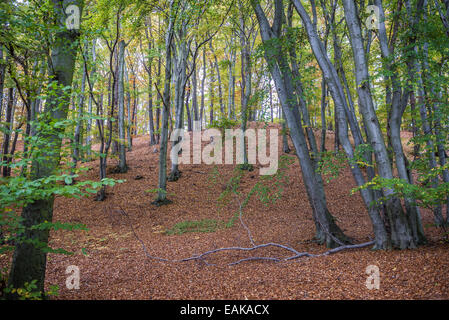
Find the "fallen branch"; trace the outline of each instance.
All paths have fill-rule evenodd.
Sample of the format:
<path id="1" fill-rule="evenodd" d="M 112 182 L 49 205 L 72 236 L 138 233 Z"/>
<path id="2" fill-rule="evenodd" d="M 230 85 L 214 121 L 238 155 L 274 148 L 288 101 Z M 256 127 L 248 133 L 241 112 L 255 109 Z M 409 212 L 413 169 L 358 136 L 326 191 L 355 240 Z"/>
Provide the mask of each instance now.
<path id="1" fill-rule="evenodd" d="M 250 252 L 261 248 L 274 247 L 281 248 L 294 253 L 294 255 L 286 258 L 264 257 L 258 257 L 260 256 L 244 258 L 226 265 L 231 266 L 236 265 L 243 262 L 261 260 L 266 261 L 283 262 L 294 260 L 303 257 L 316 257 L 325 256 L 349 249 L 362 248 L 374 244 L 374 241 L 371 241 L 359 244 L 349 245 L 345 245 L 337 247 L 320 254 L 314 254 L 306 252 L 300 252 L 288 246 L 272 242 L 258 245 L 255 245 L 248 227 L 244 223 L 241 217 L 241 210 L 240 213 L 240 220 L 242 224 L 247 231 L 251 242 L 254 246 L 250 247 L 227 247 L 210 250 L 200 254 L 185 258 L 172 260 L 153 256 L 149 254 L 148 250 L 144 242 L 138 236 L 131 222 L 129 215 L 120 207 L 120 213 L 127 218 L 128 224 L 134 236 L 140 243 L 147 258 L 153 260 L 165 262 L 175 263 L 193 261 L 200 261 L 209 266 L 215 266 L 215 264 L 211 264 L 206 261 L 205 257 L 214 253 L 228 251 L 239 251 Z"/>

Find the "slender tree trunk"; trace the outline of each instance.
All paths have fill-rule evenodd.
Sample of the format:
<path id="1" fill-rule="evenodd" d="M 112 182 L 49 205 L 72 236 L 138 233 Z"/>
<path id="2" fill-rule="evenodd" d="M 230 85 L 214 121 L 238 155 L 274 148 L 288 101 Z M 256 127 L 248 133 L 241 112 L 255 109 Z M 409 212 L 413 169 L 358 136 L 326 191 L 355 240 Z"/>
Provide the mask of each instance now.
<path id="1" fill-rule="evenodd" d="M 188 47 L 185 37 L 187 32 L 187 25 L 183 24 L 179 33 L 179 40 L 177 54 L 175 58 L 175 102 L 175 129 L 183 129 L 184 125 L 184 107 L 187 78 L 187 69 Z M 171 170 L 167 181 L 177 181 L 180 177 L 181 173 L 177 161 L 178 154 L 174 155 L 176 159 L 172 159 Z M 173 148 L 180 143 L 183 137 L 180 136 L 173 142 L 172 147 Z"/>
<path id="2" fill-rule="evenodd" d="M 197 78 L 196 63 L 193 64 L 194 71 L 193 69 L 192 80 L 192 103 L 193 119 L 195 122 L 200 120 L 199 119 L 198 101 L 197 90 Z"/>
<path id="3" fill-rule="evenodd" d="M 287 128 L 284 112 L 281 109 L 282 119 L 282 132 L 283 148 L 283 152 L 286 153 L 290 153 L 291 151 L 289 147 L 288 141 Z"/>
<path id="4" fill-rule="evenodd" d="M 6 122 L 3 140 L 2 152 L 3 158 L 2 160 L 5 164 L 9 164 L 11 160 L 11 156 L 9 154 L 9 149 L 10 139 L 12 131 L 14 119 L 14 109 L 15 105 L 14 92 L 14 88 L 8 88 L 8 96 L 5 122 Z M 9 176 L 9 167 L 6 165 L 3 168 L 2 172 L 3 177 Z"/>
<path id="5" fill-rule="evenodd" d="M 92 154 L 92 149 L 91 151 L 92 143 L 92 117 L 91 117 L 93 110 L 93 101 L 91 93 L 89 96 L 88 104 L 88 108 L 89 118 L 87 122 L 86 131 L 86 138 L 87 156 L 90 158 Z M 95 78 L 96 70 L 96 44 L 97 40 L 95 38 L 92 43 L 92 59 L 93 67 L 90 74 L 90 79 Z M 92 86 L 94 86 L 95 82 L 94 83 L 93 81 Z"/>
<path id="6" fill-rule="evenodd" d="M 3 50 L 1 45 L 0 48 L 0 122 L 2 121 L 3 103 L 3 94 L 5 75 L 6 65 L 6 61 L 4 61 Z"/>
<path id="7" fill-rule="evenodd" d="M 167 190 L 166 192 L 167 175 L 166 170 L 168 138 L 168 119 L 170 104 L 170 89 L 172 65 L 172 45 L 174 34 L 174 24 L 175 16 L 173 6 L 174 8 L 174 0 L 170 0 L 170 16 L 168 26 L 166 33 L 165 45 L 166 53 L 165 74 L 165 78 L 163 98 L 162 120 L 161 131 L 161 139 L 160 146 L 159 163 L 158 186 L 158 196 L 154 203 L 157 205 L 163 204 L 169 202 L 166 196 Z"/>
<path id="8" fill-rule="evenodd" d="M 127 118 L 126 131 L 128 148 L 128 152 L 132 152 L 132 137 L 133 139 L 132 130 L 132 122 L 133 124 L 131 105 L 131 89 L 129 85 L 129 79 L 128 70 L 126 62 L 125 62 L 124 66 L 125 68 L 124 72 L 125 78 L 125 82 L 127 85 L 126 97 L 126 101 L 127 107 L 126 106 Z M 133 76 L 133 83 L 135 83 L 135 76 Z"/>
<path id="9" fill-rule="evenodd" d="M 213 48 L 212 41 L 211 41 L 209 42 L 211 51 L 214 57 L 214 63 L 217 77 L 218 83 L 218 93 L 221 116 L 225 114 L 225 111 L 223 99 L 222 86 L 221 76 L 217 57 Z"/>
<path id="10" fill-rule="evenodd" d="M 82 146 L 81 133 L 83 129 L 83 114 L 85 95 L 87 66 L 84 62 L 83 67 L 83 73 L 81 85 L 81 90 L 78 103 L 78 117 L 74 137 L 74 143 L 72 160 L 73 162 L 72 167 L 72 171 L 77 168 L 77 164 L 81 157 L 81 148 Z M 86 42 L 83 49 L 87 54 L 89 47 L 88 42 Z"/>
<path id="11" fill-rule="evenodd" d="M 234 48 L 231 48 L 230 58 L 230 62 L 228 65 L 229 84 L 228 87 L 228 118 L 231 119 L 235 119 L 235 76 L 234 71 L 235 69 L 236 51 Z M 231 41 L 231 47 L 233 44 L 234 38 L 232 36 Z"/>
<path id="12" fill-rule="evenodd" d="M 210 125 L 212 125 L 215 118 L 214 117 L 214 90 L 215 88 L 214 83 L 215 81 L 213 68 L 213 64 L 211 61 L 210 65 L 211 69 L 209 86 L 209 90 L 210 106 L 209 113 L 210 111 L 210 118 L 209 116 Z"/>
<path id="13" fill-rule="evenodd" d="M 125 117 L 124 94 L 124 67 L 125 63 L 124 59 L 125 53 L 125 49 L 126 45 L 124 40 L 119 41 L 119 51 L 118 58 L 119 62 L 118 75 L 118 118 L 119 140 L 119 158 L 118 171 L 121 173 L 126 173 L 128 169 L 126 160 L 125 131 Z"/>
<path id="14" fill-rule="evenodd" d="M 323 76 L 321 87 L 321 135 L 320 152 L 325 152 L 326 150 L 325 144 L 326 138 L 327 127 L 326 126 L 326 113 L 325 115 L 326 107 L 326 96 L 327 90 L 325 80 Z"/>
<path id="15" fill-rule="evenodd" d="M 241 128 L 242 132 L 241 137 L 242 141 L 241 142 L 243 154 L 243 165 L 240 167 L 243 169 L 252 170 L 252 166 L 248 164 L 248 160 L 247 147 L 245 137 L 249 112 L 249 105 L 251 93 L 251 64 L 249 48 L 248 37 L 246 33 L 246 29 L 245 18 L 242 13 L 239 18 L 240 20 L 240 34 L 241 56 L 241 75 L 242 79 L 241 84 L 241 120 L 242 118 Z"/>
<path id="16" fill-rule="evenodd" d="M 203 68 L 201 84 L 201 97 L 200 116 L 200 122 L 201 124 L 200 131 L 203 123 L 203 116 L 205 104 L 205 90 L 206 70 L 207 67 L 206 62 L 206 50 L 207 49 L 203 48 Z"/>
<path id="17" fill-rule="evenodd" d="M 191 112 L 189 108 L 189 102 L 191 90 L 190 87 L 190 82 L 189 80 L 188 88 L 189 88 L 186 93 L 185 102 L 187 115 L 187 119 L 188 131 L 191 132 L 192 130 L 192 119 Z"/>

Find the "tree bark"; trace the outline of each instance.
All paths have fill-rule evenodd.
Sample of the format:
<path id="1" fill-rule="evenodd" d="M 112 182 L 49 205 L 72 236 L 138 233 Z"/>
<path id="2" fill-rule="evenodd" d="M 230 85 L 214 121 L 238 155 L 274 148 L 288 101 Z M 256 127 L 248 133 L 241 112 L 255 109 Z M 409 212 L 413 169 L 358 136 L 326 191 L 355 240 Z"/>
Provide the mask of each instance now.
<path id="1" fill-rule="evenodd" d="M 23 208 L 21 216 L 25 230 L 22 235 L 25 241 L 18 241 L 15 248 L 11 267 L 8 282 L 13 288 L 23 288 L 26 282 L 30 283 L 32 280 L 36 280 L 37 291 L 43 292 L 46 266 L 46 252 L 39 246 L 34 246 L 25 240 L 29 239 L 36 240 L 45 245 L 48 243 L 49 230 L 32 229 L 33 226 L 47 221 L 52 221 L 54 196 L 37 200 Z M 54 40 L 51 51 L 49 74 L 59 87 L 70 87 L 72 82 L 76 56 L 76 47 L 72 44 L 77 41 L 79 36 L 78 31 L 65 30 L 65 15 L 62 8 L 75 2 L 81 12 L 83 1 L 61 1 L 53 0 L 52 2 L 56 14 L 58 27 L 62 29 L 54 34 Z M 60 158 L 61 137 L 56 133 L 45 137 L 44 142 L 53 142 L 55 147 L 46 152 L 48 157 L 46 162 L 33 161 L 31 175 L 33 179 L 48 177 L 54 173 L 59 164 Z M 59 89 L 59 94 L 50 96 L 47 100 L 46 111 L 50 113 L 49 121 L 66 120 L 70 99 Z M 42 150 L 49 150 L 47 146 Z"/>
<path id="2" fill-rule="evenodd" d="M 125 117 L 124 94 L 124 68 L 125 60 L 124 62 L 125 50 L 126 44 L 124 40 L 119 41 L 118 62 L 118 115 L 119 147 L 119 158 L 118 171 L 121 173 L 126 173 L 128 169 L 126 160 L 125 131 Z"/>
<path id="3" fill-rule="evenodd" d="M 301 172 L 306 188 L 314 219 L 317 229 L 317 235 L 318 239 L 321 243 L 325 243 L 328 247 L 335 247 L 344 243 L 348 243 L 349 240 L 335 223 L 327 207 L 322 186 L 319 185 L 312 160 L 310 156 L 302 125 L 301 116 L 297 102 L 298 97 L 293 96 L 294 86 L 291 72 L 284 55 L 279 47 L 271 45 L 270 50 L 265 50 L 265 56 L 275 83 L 277 90 L 279 99 L 289 127 L 290 133 L 301 167 Z M 280 37 L 282 21 L 285 19 L 284 16 L 282 0 L 275 0 L 275 15 L 273 25 L 271 28 L 260 5 L 257 0 L 252 0 L 251 3 L 255 11 L 259 23 L 262 40 L 266 46 L 269 41 Z"/>

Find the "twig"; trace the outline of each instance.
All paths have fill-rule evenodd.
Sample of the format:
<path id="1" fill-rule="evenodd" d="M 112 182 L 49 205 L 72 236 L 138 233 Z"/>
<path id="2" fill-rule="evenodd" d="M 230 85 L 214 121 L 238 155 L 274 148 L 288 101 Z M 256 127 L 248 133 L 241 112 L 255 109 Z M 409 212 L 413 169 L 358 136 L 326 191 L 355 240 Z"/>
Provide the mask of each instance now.
<path id="1" fill-rule="evenodd" d="M 236 195 L 237 202 L 238 200 L 239 208 L 239 217 L 241 225 L 244 227 L 247 232 L 248 236 L 250 241 L 254 248 L 255 245 L 254 240 L 253 240 L 251 232 L 244 222 L 242 218 L 242 206 L 239 198 Z"/>

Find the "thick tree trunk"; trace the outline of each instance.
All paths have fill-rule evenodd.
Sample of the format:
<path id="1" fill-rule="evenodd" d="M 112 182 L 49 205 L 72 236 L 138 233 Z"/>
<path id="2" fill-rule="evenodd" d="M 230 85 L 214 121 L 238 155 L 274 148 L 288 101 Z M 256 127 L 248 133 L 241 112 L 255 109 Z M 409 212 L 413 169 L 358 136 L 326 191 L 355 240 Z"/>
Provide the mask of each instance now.
<path id="1" fill-rule="evenodd" d="M 406 87 L 403 93 L 398 77 L 398 71 L 388 62 L 384 62 L 384 68 L 390 71 L 390 81 L 392 89 L 392 93 L 389 85 L 387 85 L 386 92 L 386 101 L 387 105 L 391 106 L 388 122 L 389 132 L 389 139 L 395 158 L 397 170 L 400 178 L 407 183 L 413 183 L 406 164 L 406 159 L 403 150 L 400 133 L 402 118 L 404 112 L 407 105 L 408 98 L 413 89 L 410 87 Z M 421 217 L 418 206 L 413 198 L 405 198 L 405 205 L 408 219 L 414 241 L 418 245 L 426 242 L 421 221 Z M 379 9 L 380 18 L 379 25 L 379 41 L 383 58 L 386 61 L 391 57 L 391 51 L 388 45 L 388 40 L 384 21 L 385 18 L 381 0 L 376 0 L 376 4 Z"/>
<path id="2" fill-rule="evenodd" d="M 34 202 L 24 207 L 21 216 L 25 229 L 22 235 L 24 240 L 17 242 L 13 257 L 8 282 L 13 288 L 23 288 L 26 282 L 31 283 L 32 280 L 36 280 L 37 291 L 43 292 L 44 284 L 47 253 L 40 246 L 36 246 L 26 240 L 36 240 L 45 246 L 48 242 L 49 230 L 32 229 L 32 227 L 46 221 L 52 222 L 54 198 L 52 196 Z M 51 51 L 49 74 L 59 87 L 71 87 L 76 56 L 76 46 L 72 46 L 78 39 L 78 31 L 63 30 L 56 33 Z M 59 164 L 60 156 L 61 137 L 56 133 L 42 138 L 42 143 L 54 143 L 54 148 L 47 153 L 48 159 L 44 164 L 40 161 L 33 161 L 31 175 L 34 180 L 52 175 Z M 57 95 L 52 95 L 47 99 L 46 110 L 50 115 L 51 122 L 66 119 L 70 100 L 61 89 Z M 52 0 L 56 14 L 58 26 L 64 29 L 65 21 L 65 15 L 63 11 L 63 5 L 73 4 L 75 1 L 60 1 Z M 77 6 L 82 9 L 82 1 L 76 1 Z M 47 146 L 42 150 L 49 150 Z"/>
<path id="3" fill-rule="evenodd" d="M 354 1 L 352 0 L 343 0 L 344 9 L 346 22 L 348 26 L 355 64 L 356 73 L 357 90 L 360 101 L 360 110 L 362 114 L 370 143 L 374 151 L 378 171 L 380 176 L 387 179 L 393 179 L 392 169 L 383 137 L 375 111 L 372 97 L 370 89 L 368 69 L 361 33 L 361 29 Z M 394 191 L 388 188 L 383 188 L 383 195 L 389 199 L 386 202 L 386 210 L 389 218 L 391 230 L 391 238 L 393 246 L 401 249 L 410 248 L 414 248 L 416 244 L 413 238 L 412 231 L 399 199 L 393 195 Z"/>
<path id="4" fill-rule="evenodd" d="M 276 47 L 269 50 L 265 51 L 265 56 L 275 83 L 277 90 L 279 99 L 289 127 L 290 133 L 301 167 L 301 172 L 306 188 L 314 219 L 317 229 L 317 235 L 318 239 L 321 243 L 325 243 L 328 247 L 335 247 L 344 243 L 349 243 L 348 239 L 338 227 L 327 209 L 323 187 L 318 180 L 314 168 L 313 162 L 310 156 L 301 121 L 301 115 L 296 102 L 298 98 L 293 95 L 294 89 L 293 81 L 291 71 L 282 52 L 280 47 Z M 265 44 L 271 40 L 279 38 L 280 34 L 282 21 L 284 17 L 282 1 L 275 0 L 275 14 L 273 27 L 270 27 L 265 15 L 260 5 L 256 0 L 251 2 L 256 14 L 260 28 L 262 39 Z"/>
<path id="5" fill-rule="evenodd" d="M 351 123 L 351 130 L 357 146 L 357 141 L 361 136 L 358 129 L 358 125 L 350 115 L 347 105 L 343 88 L 340 81 L 337 73 L 328 56 L 306 11 L 299 0 L 291 0 L 296 10 L 299 14 L 304 24 L 313 53 L 319 65 L 334 101 L 335 111 L 335 117 L 336 135 L 338 135 L 338 140 L 342 145 L 348 159 L 351 163 L 350 167 L 355 181 L 358 186 L 364 185 L 366 181 L 364 176 L 360 168 L 355 162 L 354 151 L 348 135 L 348 127 L 347 122 Z M 384 249 L 390 247 L 389 239 L 383 222 L 379 214 L 379 210 L 372 205 L 374 198 L 372 190 L 366 189 L 361 189 L 361 194 L 373 225 L 373 229 L 375 234 L 375 249 Z"/>

